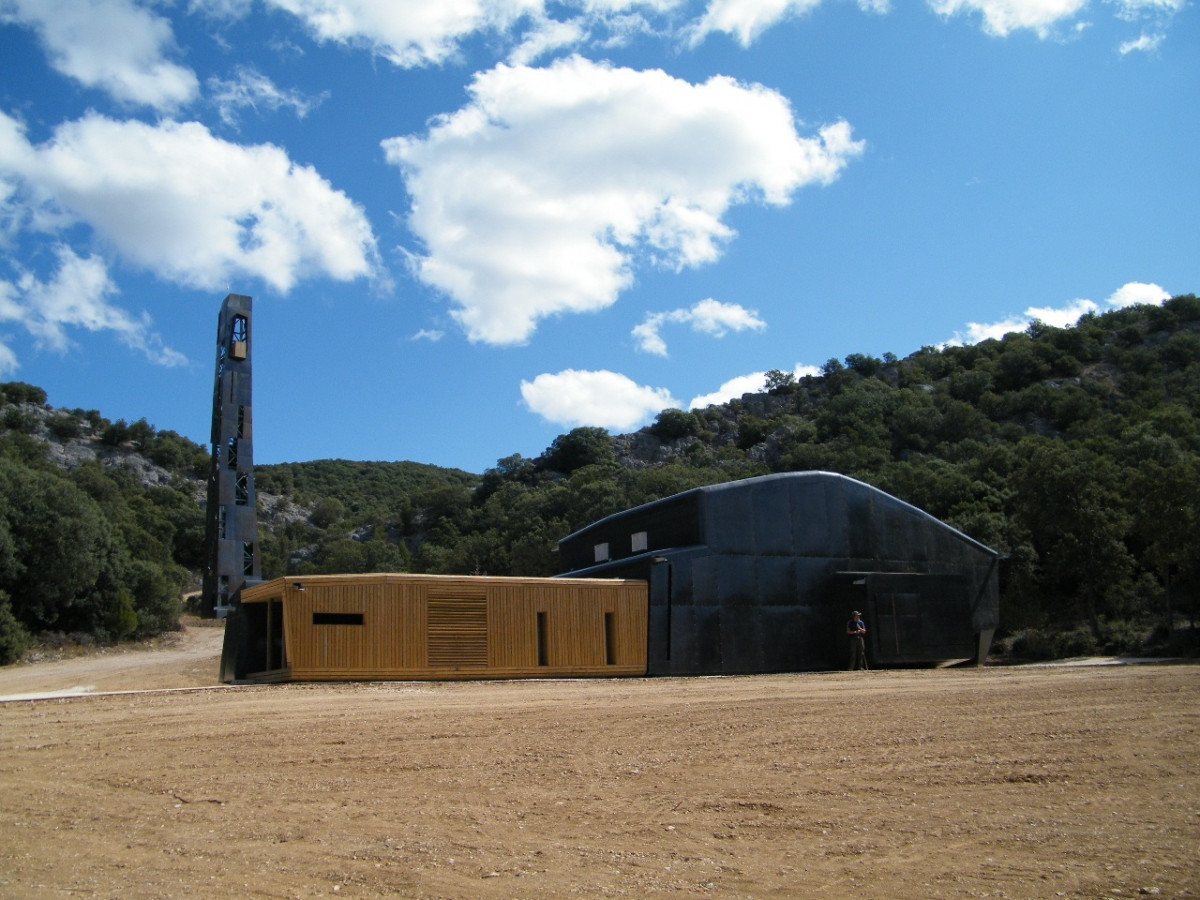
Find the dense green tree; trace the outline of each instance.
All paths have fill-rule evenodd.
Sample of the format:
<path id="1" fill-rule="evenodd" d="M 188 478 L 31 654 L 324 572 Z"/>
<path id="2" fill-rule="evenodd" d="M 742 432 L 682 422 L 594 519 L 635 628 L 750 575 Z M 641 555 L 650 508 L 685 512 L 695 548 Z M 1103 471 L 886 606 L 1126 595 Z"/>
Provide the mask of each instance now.
<path id="1" fill-rule="evenodd" d="M 309 507 L 322 498 L 334 498 L 344 505 L 348 521 L 358 523 L 399 515 L 417 496 L 443 487 L 456 489 L 459 495 L 467 496 L 478 481 L 478 477 L 462 471 L 406 462 L 385 462 L 375 463 L 340 460 L 319 460 L 307 463 L 291 463 L 256 467 L 256 485 L 260 493 L 287 495 Z"/>
<path id="2" fill-rule="evenodd" d="M 884 362 L 879 358 L 865 354 L 856 353 L 848 355 L 845 359 L 846 367 L 865 377 L 872 377 L 880 373 L 884 367 Z"/>
<path id="3" fill-rule="evenodd" d="M 10 382 L 0 384 L 0 397 L 5 402 L 11 404 L 26 404 L 45 405 L 48 399 L 45 391 L 41 388 L 21 382 Z"/>
<path id="4" fill-rule="evenodd" d="M 181 611 L 181 584 L 178 577 L 172 577 L 172 573 L 153 563 L 145 560 L 134 560 L 129 563 L 124 580 L 136 618 L 136 633 L 141 637 L 147 637 L 173 630 L 178 624 Z"/>
<path id="5" fill-rule="evenodd" d="M 537 477 L 538 471 L 535 463 L 519 454 L 515 454 L 498 460 L 496 466 L 485 471 L 474 493 L 473 503 L 481 504 L 503 485 L 508 483 L 531 484 Z"/>
<path id="6" fill-rule="evenodd" d="M 701 430 L 701 422 L 694 414 L 678 409 L 667 409 L 660 412 L 655 422 L 648 430 L 661 441 L 670 442 L 686 437 L 696 436 Z"/>
<path id="7" fill-rule="evenodd" d="M 1178 603 L 1177 595 L 1182 588 L 1190 594 L 1189 611 L 1194 629 L 1196 612 L 1195 589 L 1200 580 L 1200 458 L 1165 454 L 1156 459 L 1148 459 L 1134 470 L 1132 495 L 1135 533 L 1146 565 L 1158 578 L 1163 588 L 1162 621 L 1168 629 L 1172 627 Z"/>
<path id="8" fill-rule="evenodd" d="M 316 558 L 302 567 L 300 574 L 330 574 L 342 572 L 367 572 L 371 570 L 368 565 L 366 549 L 362 542 L 347 538 L 342 538 L 322 547 Z"/>
<path id="9" fill-rule="evenodd" d="M 373 533 L 357 538 L 348 536 L 334 539 L 320 545 L 316 553 L 299 567 L 296 574 L 319 574 L 397 572 L 407 571 L 410 563 L 406 549 L 386 540 L 380 529 L 375 529 Z"/>
<path id="10" fill-rule="evenodd" d="M 309 518 L 313 525 L 320 529 L 325 529 L 342 520 L 346 513 L 344 504 L 335 497 L 323 497 L 316 502 L 310 513 Z"/>
<path id="11" fill-rule="evenodd" d="M 790 372 L 786 372 L 776 369 L 772 369 L 766 373 L 765 383 L 764 388 L 767 393 L 772 394 L 785 393 L 791 390 L 796 384 L 796 379 L 794 374 Z"/>
<path id="12" fill-rule="evenodd" d="M 18 406 L 8 406 L 0 417 L 0 422 L 5 430 L 20 434 L 33 435 L 38 431 L 41 419 L 28 410 Z"/>
<path id="13" fill-rule="evenodd" d="M 1016 477 L 1015 509 L 1026 523 L 1038 561 L 1039 588 L 1047 615 L 1059 615 L 1067 621 L 1084 620 L 1097 631 L 1101 614 L 1126 612 L 1112 607 L 1135 575 L 1134 562 L 1125 543 L 1131 524 L 1118 490 L 1118 472 L 1109 460 L 1084 448 L 1028 437 L 1023 443 L 1024 464 Z"/>
<path id="14" fill-rule="evenodd" d="M 144 452 L 150 449 L 156 436 L 156 430 L 148 423 L 146 419 L 142 418 L 131 424 L 128 429 L 127 438 L 137 450 Z"/>
<path id="15" fill-rule="evenodd" d="M 101 631 L 117 602 L 124 554 L 99 506 L 71 482 L 45 472 L 34 471 L 6 460 L 0 460 L 0 516 L 6 520 L 13 547 L 13 560 L 0 587 L 10 595 L 15 616 L 32 630 Z"/>
<path id="16" fill-rule="evenodd" d="M 147 457 L 155 463 L 171 471 L 202 477 L 207 475 L 211 456 L 209 450 L 181 436 L 173 431 L 157 431 L 145 451 Z"/>
<path id="17" fill-rule="evenodd" d="M 773 421 L 752 415 L 745 415 L 740 418 L 737 442 L 737 446 L 743 450 L 747 450 L 764 441 L 773 430 Z"/>
<path id="18" fill-rule="evenodd" d="M 129 425 L 124 419 L 118 419 L 105 427 L 101 434 L 101 441 L 109 446 L 116 447 L 124 443 L 129 439 Z"/>
<path id="19" fill-rule="evenodd" d="M 47 457 L 45 445 L 28 434 L 17 431 L 0 432 L 0 458 L 5 458 L 20 462 L 28 467 L 46 469 L 52 466 Z"/>
<path id="20" fill-rule="evenodd" d="M 83 432 L 83 424 L 77 416 L 69 413 L 59 413 L 50 417 L 46 421 L 47 429 L 57 438 L 64 441 L 78 438 Z"/>
<path id="21" fill-rule="evenodd" d="M 611 437 L 606 429 L 593 427 L 579 427 L 555 439 L 539 461 L 543 468 L 569 475 L 582 467 L 608 463 L 616 460 Z"/>
<path id="22" fill-rule="evenodd" d="M 31 643 L 31 637 L 26 629 L 14 614 L 10 599 L 5 591 L 0 590 L 0 665 L 7 665 L 20 659 L 29 647 Z"/>

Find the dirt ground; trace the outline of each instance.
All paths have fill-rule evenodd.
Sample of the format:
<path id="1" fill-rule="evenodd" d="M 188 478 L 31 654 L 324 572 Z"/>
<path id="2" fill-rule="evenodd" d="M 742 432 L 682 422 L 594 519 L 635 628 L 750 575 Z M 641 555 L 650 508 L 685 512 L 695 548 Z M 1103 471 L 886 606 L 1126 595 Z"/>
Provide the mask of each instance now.
<path id="1" fill-rule="evenodd" d="M 961 669 L 690 679 L 266 686 L 80 696 L 0 702 L 0 897 L 485 898 L 633 897 L 638 898 L 1057 898 L 1200 897 L 1200 667 L 1189 665 Z M 0 668 L 0 696 L 193 687 L 215 684 L 220 630 L 191 627 L 171 647 Z"/>

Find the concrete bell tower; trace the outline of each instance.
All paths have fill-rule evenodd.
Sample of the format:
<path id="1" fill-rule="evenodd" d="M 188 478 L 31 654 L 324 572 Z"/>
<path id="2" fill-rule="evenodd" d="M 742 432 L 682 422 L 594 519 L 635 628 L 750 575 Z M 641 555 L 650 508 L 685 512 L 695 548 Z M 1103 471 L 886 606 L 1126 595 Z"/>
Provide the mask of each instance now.
<path id="1" fill-rule="evenodd" d="M 252 373 L 253 348 L 252 298 L 230 293 L 223 302 L 218 321 L 211 440 L 212 456 L 207 491 L 206 528 L 207 561 L 202 592 L 202 616 L 224 618 L 234 607 L 234 597 L 245 582 L 261 580 L 253 464 Z"/>

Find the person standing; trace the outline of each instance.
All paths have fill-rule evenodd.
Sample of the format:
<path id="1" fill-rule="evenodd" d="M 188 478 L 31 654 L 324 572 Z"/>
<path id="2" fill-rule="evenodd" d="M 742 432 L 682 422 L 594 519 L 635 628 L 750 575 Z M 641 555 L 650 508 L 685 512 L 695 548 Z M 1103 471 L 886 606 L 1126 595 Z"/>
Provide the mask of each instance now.
<path id="1" fill-rule="evenodd" d="M 850 643 L 850 671 L 854 671 L 859 669 L 868 670 L 865 647 L 865 636 L 868 632 L 860 611 L 853 611 L 851 619 L 847 623 L 846 630 Z"/>

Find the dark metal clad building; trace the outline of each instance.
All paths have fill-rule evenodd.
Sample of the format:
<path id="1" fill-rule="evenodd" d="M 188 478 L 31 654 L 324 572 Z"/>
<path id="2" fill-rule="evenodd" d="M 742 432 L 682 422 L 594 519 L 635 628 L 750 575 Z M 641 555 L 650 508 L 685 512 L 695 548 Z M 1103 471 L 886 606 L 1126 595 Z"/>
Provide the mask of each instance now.
<path id="1" fill-rule="evenodd" d="M 561 540 L 559 548 L 568 576 L 640 578 L 649 581 L 648 674 L 739 674 L 847 667 L 846 621 L 853 610 L 864 612 L 868 628 L 868 656 L 872 664 L 925 664 L 984 658 L 998 622 L 998 553 L 918 509 L 862 482 L 831 472 L 806 472 L 773 475 L 695 489 L 608 517 Z"/>

